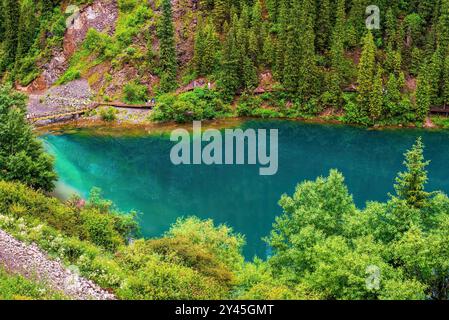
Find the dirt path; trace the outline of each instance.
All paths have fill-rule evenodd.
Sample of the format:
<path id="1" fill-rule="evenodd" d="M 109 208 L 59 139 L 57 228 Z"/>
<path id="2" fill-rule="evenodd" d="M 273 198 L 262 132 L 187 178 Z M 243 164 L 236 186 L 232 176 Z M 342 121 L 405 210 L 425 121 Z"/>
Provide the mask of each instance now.
<path id="1" fill-rule="evenodd" d="M 9 272 L 18 273 L 24 276 L 43 283 L 55 290 L 63 293 L 69 297 L 78 300 L 115 300 L 115 296 L 102 289 L 92 282 L 77 275 L 76 272 L 66 269 L 60 262 L 52 260 L 35 245 L 29 245 L 22 243 L 0 229 L 0 264 L 4 265 Z"/>

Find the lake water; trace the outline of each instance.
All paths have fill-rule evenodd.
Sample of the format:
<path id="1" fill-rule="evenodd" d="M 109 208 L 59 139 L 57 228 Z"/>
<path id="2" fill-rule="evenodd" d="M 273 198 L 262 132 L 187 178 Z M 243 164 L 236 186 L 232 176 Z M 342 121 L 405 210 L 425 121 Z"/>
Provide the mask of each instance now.
<path id="1" fill-rule="evenodd" d="M 142 213 L 141 220 L 142 233 L 146 237 L 161 236 L 178 217 L 194 215 L 204 219 L 211 218 L 217 223 L 225 223 L 246 236 L 245 256 L 249 259 L 256 255 L 265 257 L 269 249 L 261 239 L 269 234 L 276 216 L 282 213 L 277 203 L 283 193 L 293 194 L 296 184 L 305 180 L 313 180 L 318 176 L 327 175 L 330 169 L 336 168 L 345 175 L 349 189 L 358 207 L 364 207 L 366 201 L 384 201 L 393 190 L 394 179 L 398 171 L 402 170 L 403 154 L 413 143 L 418 136 L 422 136 L 426 147 L 425 157 L 433 161 L 429 167 L 429 190 L 442 190 L 449 193 L 449 131 L 387 130 L 377 131 L 347 126 L 311 124 L 287 121 L 249 121 L 242 124 L 241 128 L 254 128 L 279 129 L 279 170 L 276 176 L 259 176 L 259 166 L 208 166 L 204 165 L 174 166 L 170 160 L 170 151 L 173 144 L 167 135 L 142 135 L 136 136 L 98 135 L 82 129 L 63 134 L 42 136 L 49 151 L 57 157 L 56 169 L 60 177 L 60 185 L 69 190 L 76 190 L 83 196 L 87 196 L 92 187 L 101 187 L 106 198 L 111 199 L 123 211 L 134 209 Z"/>

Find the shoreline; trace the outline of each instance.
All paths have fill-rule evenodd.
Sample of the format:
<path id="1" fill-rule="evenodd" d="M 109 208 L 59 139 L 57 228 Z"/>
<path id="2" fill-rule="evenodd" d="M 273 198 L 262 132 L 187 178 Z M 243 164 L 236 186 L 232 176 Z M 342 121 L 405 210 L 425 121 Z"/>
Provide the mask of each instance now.
<path id="1" fill-rule="evenodd" d="M 152 134 L 164 134 L 176 129 L 183 128 L 191 131 L 191 123 L 161 122 L 141 121 L 141 122 L 118 120 L 119 121 L 108 122 L 95 118 L 81 118 L 74 120 L 67 120 L 56 123 L 48 124 L 40 126 L 34 126 L 33 129 L 38 135 L 53 134 L 59 134 L 82 129 L 92 130 L 99 135 L 122 135 L 126 133 L 131 136 L 135 134 L 138 135 L 143 133 Z M 319 116 L 311 118 L 269 118 L 247 117 L 232 117 L 220 118 L 212 120 L 202 120 L 204 129 L 222 129 L 236 127 L 247 121 L 286 121 L 310 124 L 337 125 L 359 128 L 369 130 L 393 130 L 414 129 L 430 131 L 443 130 L 447 130 L 448 128 L 434 123 L 429 119 L 423 127 L 418 127 L 412 124 L 404 125 L 375 126 L 371 127 L 355 124 L 346 123 L 337 119 L 327 119 Z"/>

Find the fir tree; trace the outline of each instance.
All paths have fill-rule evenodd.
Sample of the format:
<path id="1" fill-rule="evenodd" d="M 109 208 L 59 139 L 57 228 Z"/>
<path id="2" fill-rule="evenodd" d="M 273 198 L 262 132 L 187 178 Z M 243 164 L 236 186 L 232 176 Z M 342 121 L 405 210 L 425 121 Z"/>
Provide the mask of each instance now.
<path id="1" fill-rule="evenodd" d="M 219 44 L 219 40 L 214 27 L 212 23 L 208 22 L 204 22 L 200 21 L 198 25 L 198 29 L 195 37 L 194 56 L 193 61 L 198 75 L 207 75 L 212 73 L 216 64 L 216 60 Z"/>
<path id="2" fill-rule="evenodd" d="M 370 99 L 369 108 L 370 116 L 373 122 L 373 123 L 381 118 L 383 114 L 383 82 L 382 78 L 383 70 L 379 67 L 375 77 L 373 81 L 373 85 L 371 94 Z"/>
<path id="3" fill-rule="evenodd" d="M 18 42 L 18 37 L 17 26 L 19 25 L 20 9 L 20 4 L 18 0 L 4 0 L 3 6 L 4 10 L 3 14 L 4 22 L 4 39 L 3 44 L 5 53 L 4 58 L 4 65 L 6 66 L 14 63 L 16 57 Z"/>
<path id="4" fill-rule="evenodd" d="M 236 92 L 239 88 L 240 84 L 240 72 L 239 74 L 240 66 L 240 57 L 236 42 L 236 36 L 235 27 L 231 26 L 226 36 L 226 39 L 224 43 L 223 48 L 221 64 L 221 72 L 219 84 L 220 89 L 228 100 L 232 100 L 232 99 Z"/>
<path id="5" fill-rule="evenodd" d="M 375 58 L 375 46 L 372 34 L 371 32 L 368 32 L 364 39 L 363 49 L 360 61 L 358 68 L 358 91 L 359 93 L 358 98 L 359 106 L 361 109 L 361 113 L 364 114 L 368 113 L 369 109 L 371 93 L 373 89 L 373 80 L 375 72 L 375 67 L 376 63 Z"/>
<path id="6" fill-rule="evenodd" d="M 420 74 L 417 81 L 416 102 L 416 117 L 418 121 L 424 121 L 428 114 L 430 110 L 431 102 L 431 90 L 430 85 L 426 77 L 422 74 Z"/>
<path id="7" fill-rule="evenodd" d="M 331 9 L 330 0 L 320 0 L 319 7 L 319 11 L 317 17 L 316 43 L 317 50 L 323 53 L 327 49 L 329 45 L 330 35 L 332 34 L 331 25 L 332 22 L 331 17 Z"/>
<path id="8" fill-rule="evenodd" d="M 163 92 L 167 92 L 173 90 L 177 86 L 176 82 L 177 70 L 177 62 L 175 46 L 174 29 L 172 15 L 171 0 L 163 0 L 162 5 L 163 12 L 158 27 L 158 34 L 160 41 L 160 57 L 161 79 L 160 87 Z"/>
<path id="9" fill-rule="evenodd" d="M 407 169 L 407 171 L 399 173 L 396 179 L 395 190 L 398 198 L 406 201 L 408 205 L 417 208 L 421 208 L 425 207 L 430 194 L 425 191 L 425 186 L 428 180 L 426 168 L 429 165 L 430 161 L 425 161 L 423 153 L 424 153 L 424 146 L 421 138 L 418 138 L 411 150 L 409 150 L 404 154 L 405 158 L 404 164 Z"/>
<path id="10" fill-rule="evenodd" d="M 224 22 L 226 21 L 227 17 L 228 8 L 227 1 L 225 0 L 214 0 L 214 9 L 213 14 L 215 23 L 217 30 L 222 31 L 223 31 Z"/>
<path id="11" fill-rule="evenodd" d="M 17 62 L 27 53 L 32 44 L 34 38 L 35 28 L 35 11 L 36 9 L 33 0 L 23 0 L 22 3 L 19 22 L 18 33 L 18 41 L 16 57 Z"/>

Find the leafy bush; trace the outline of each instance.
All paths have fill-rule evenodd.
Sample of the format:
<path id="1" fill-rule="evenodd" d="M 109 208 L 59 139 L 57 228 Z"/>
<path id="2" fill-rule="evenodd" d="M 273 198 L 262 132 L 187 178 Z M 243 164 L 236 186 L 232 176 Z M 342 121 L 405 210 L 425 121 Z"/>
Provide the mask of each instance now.
<path id="1" fill-rule="evenodd" d="M 137 82 L 130 82 L 132 83 L 127 83 L 124 88 L 124 101 L 131 104 L 146 103 L 148 100 L 148 90 L 147 86 L 140 84 Z"/>
<path id="2" fill-rule="evenodd" d="M 58 230 L 68 236 L 77 237 L 82 240 L 86 240 L 108 250 L 113 251 L 126 242 L 128 238 L 136 232 L 137 224 L 134 219 L 136 213 L 132 213 L 128 215 L 120 213 L 109 207 L 107 211 L 103 211 L 94 204 L 88 203 L 85 208 L 79 208 L 75 205 L 80 201 L 72 201 L 73 205 L 65 205 L 61 203 L 56 199 L 50 198 L 39 192 L 31 190 L 22 184 L 0 181 L 0 212 L 8 213 L 17 218 L 28 216 L 39 220 Z"/>
<path id="3" fill-rule="evenodd" d="M 74 80 L 76 80 L 81 78 L 81 72 L 78 70 L 73 69 L 75 68 L 69 68 L 58 80 L 58 84 L 65 84 Z"/>
<path id="4" fill-rule="evenodd" d="M 110 108 L 102 108 L 99 113 L 102 120 L 108 122 L 112 122 L 116 120 L 118 111 L 114 108 L 112 107 L 108 107 Z"/>
<path id="5" fill-rule="evenodd" d="M 41 189 L 47 191 L 53 190 L 56 177 L 53 167 L 53 158 L 44 152 L 42 144 L 34 135 L 31 127 L 27 122 L 25 118 L 26 110 L 26 97 L 14 91 L 8 86 L 0 86 L 0 179 L 11 181 L 20 181 L 36 189 Z"/>
<path id="6" fill-rule="evenodd" d="M 64 299 L 64 295 L 56 293 L 50 289 L 42 285 L 38 284 L 26 279 L 22 276 L 9 274 L 4 270 L 0 267 L 0 300 L 59 300 Z"/>
<path id="7" fill-rule="evenodd" d="M 229 107 L 227 107 L 219 97 L 219 94 L 213 91 L 206 89 L 200 89 L 198 88 L 193 91 L 181 94 L 178 96 L 167 94 L 159 97 L 153 114 L 152 119 L 156 121 L 174 121 L 179 123 L 183 123 L 195 120 L 209 120 L 225 116 L 230 112 Z"/>

